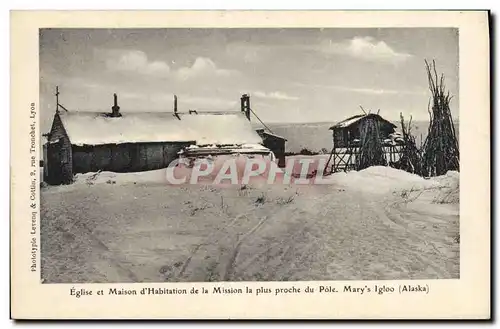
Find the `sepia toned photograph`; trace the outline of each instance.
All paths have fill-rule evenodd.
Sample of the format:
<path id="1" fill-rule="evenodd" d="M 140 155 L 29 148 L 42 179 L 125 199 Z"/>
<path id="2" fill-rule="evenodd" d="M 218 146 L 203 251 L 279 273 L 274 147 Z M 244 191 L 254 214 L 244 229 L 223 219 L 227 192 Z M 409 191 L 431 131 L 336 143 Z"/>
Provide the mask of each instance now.
<path id="1" fill-rule="evenodd" d="M 11 318 L 18 319 L 490 319 L 491 287 L 489 12 L 483 11 L 107 11 L 11 11 L 11 209 Z"/>
<path id="2" fill-rule="evenodd" d="M 44 28 L 39 30 L 40 124 L 40 224 L 41 278 L 43 283 L 183 282 L 460 279 L 459 29 L 455 28 L 166 28 L 130 29 Z"/>

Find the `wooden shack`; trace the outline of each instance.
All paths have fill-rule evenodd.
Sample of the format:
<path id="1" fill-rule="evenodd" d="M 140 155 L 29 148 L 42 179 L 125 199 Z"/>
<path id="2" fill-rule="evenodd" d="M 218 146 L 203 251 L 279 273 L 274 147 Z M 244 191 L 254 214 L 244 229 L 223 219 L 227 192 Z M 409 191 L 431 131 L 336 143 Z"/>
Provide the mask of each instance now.
<path id="1" fill-rule="evenodd" d="M 333 130 L 333 142 L 335 147 L 342 148 L 359 145 L 361 138 L 361 133 L 364 125 L 369 121 L 375 121 L 379 128 L 380 136 L 381 141 L 389 138 L 391 134 L 395 132 L 396 125 L 376 114 L 369 113 L 371 114 L 361 114 L 350 117 L 340 122 L 328 129 Z"/>
<path id="2" fill-rule="evenodd" d="M 278 161 L 278 167 L 283 168 L 286 166 L 285 160 L 285 145 L 287 140 L 283 137 L 264 130 L 265 129 L 261 128 L 256 130 L 260 137 L 262 138 L 264 146 L 272 151 Z"/>
<path id="3" fill-rule="evenodd" d="M 140 113 L 128 114 L 115 118 L 107 117 L 101 113 L 79 112 L 59 113 L 55 114 L 46 149 L 45 174 L 44 180 L 48 183 L 54 185 L 71 183 L 74 175 L 80 173 L 103 171 L 124 172 L 134 172 L 159 169 L 167 167 L 177 157 L 177 153 L 183 148 L 196 142 L 187 138 L 174 138 L 168 134 L 168 130 L 161 134 L 160 122 L 171 121 L 168 115 L 156 113 Z M 120 120 L 120 122 L 114 122 L 110 120 Z M 151 132 L 146 127 L 151 128 Z"/>
<path id="4" fill-rule="evenodd" d="M 339 122 L 329 128 L 333 133 L 333 146 L 329 162 L 332 160 L 331 172 L 354 170 L 358 170 L 357 165 L 358 161 L 357 157 L 360 151 L 362 139 L 362 132 L 367 126 L 376 127 L 378 132 L 380 141 L 383 146 L 383 150 L 387 159 L 387 163 L 394 162 L 400 151 L 400 145 L 395 141 L 396 135 L 396 125 L 377 114 L 373 113 L 355 115 Z"/>
<path id="5" fill-rule="evenodd" d="M 206 112 L 197 114 L 172 112 L 120 112 L 116 95 L 112 111 L 107 113 L 97 112 L 60 111 L 59 107 L 54 116 L 51 131 L 47 135 L 48 140 L 44 148 L 44 180 L 50 184 L 66 184 L 71 183 L 75 174 L 80 173 L 103 171 L 124 172 L 132 172 L 152 170 L 164 168 L 177 158 L 180 151 L 191 145 L 216 147 L 225 146 L 234 146 L 262 144 L 262 139 L 252 127 L 245 114 L 238 111 L 222 112 Z M 257 152 L 271 151 L 261 146 Z"/>

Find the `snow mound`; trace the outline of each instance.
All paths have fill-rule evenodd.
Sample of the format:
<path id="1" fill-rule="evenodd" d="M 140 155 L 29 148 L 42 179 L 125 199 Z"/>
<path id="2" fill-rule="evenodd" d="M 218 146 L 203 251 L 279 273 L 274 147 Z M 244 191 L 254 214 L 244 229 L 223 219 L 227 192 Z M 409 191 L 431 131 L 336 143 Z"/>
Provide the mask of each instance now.
<path id="1" fill-rule="evenodd" d="M 405 171 L 396 169 L 391 167 L 383 166 L 373 166 L 360 171 L 359 173 L 363 175 L 375 176 L 382 177 L 389 179 L 401 181 L 406 182 L 416 182 L 427 181 L 419 176 L 415 174 L 409 173 Z"/>
<path id="2" fill-rule="evenodd" d="M 375 166 L 359 171 L 353 171 L 346 173 L 336 173 L 330 176 L 333 183 L 341 185 L 347 188 L 351 188 L 362 192 L 383 194 L 398 190 L 413 189 L 422 189 L 435 187 L 440 184 L 438 181 L 430 179 L 425 179 L 417 175 L 389 167 L 379 166 Z"/>
<path id="3" fill-rule="evenodd" d="M 441 189 L 437 190 L 434 196 L 433 203 L 444 204 L 455 204 L 459 203 L 460 197 L 460 177 L 459 172 L 455 171 L 449 171 L 444 175 L 433 178 L 436 182 L 439 182 Z"/>
<path id="4" fill-rule="evenodd" d="M 325 177 L 326 184 L 351 190 L 355 192 L 377 194 L 389 194 L 400 191 L 412 191 L 427 190 L 425 194 L 433 199 L 433 203 L 459 203 L 459 172 L 451 171 L 444 175 L 428 179 L 400 170 L 389 167 L 375 166 L 359 171 L 341 172 Z M 75 175 L 75 185 L 150 183 L 167 183 L 167 168 L 158 170 L 130 173 L 101 172 L 80 174 Z M 231 155 L 204 159 L 213 165 L 213 172 L 206 177 L 212 180 L 221 169 L 222 164 L 228 159 L 235 161 L 235 165 L 238 172 L 238 178 L 242 176 L 244 165 L 248 159 L 244 157 Z M 189 182 L 192 168 L 181 166 L 176 169 L 175 177 L 186 177 Z"/>
<path id="5" fill-rule="evenodd" d="M 459 180 L 460 176 L 459 172 L 455 171 L 448 171 L 445 175 L 434 177 L 436 178 L 432 178 L 437 181 L 441 184 L 446 186 L 453 187 L 459 185 Z"/>
<path id="6" fill-rule="evenodd" d="M 166 169 L 159 169 L 161 170 L 146 171 L 142 172 L 124 173 L 120 173 L 105 171 L 95 172 L 91 172 L 83 174 L 76 174 L 74 178 L 74 184 L 78 185 L 83 184 L 91 185 L 104 183 L 111 184 L 141 183 L 159 183 L 166 182 Z"/>

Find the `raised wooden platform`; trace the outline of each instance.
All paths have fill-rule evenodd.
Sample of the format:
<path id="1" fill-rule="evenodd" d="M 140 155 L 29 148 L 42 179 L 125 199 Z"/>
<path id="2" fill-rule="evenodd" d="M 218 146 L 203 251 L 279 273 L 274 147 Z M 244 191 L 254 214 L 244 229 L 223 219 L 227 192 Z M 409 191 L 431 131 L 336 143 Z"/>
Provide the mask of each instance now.
<path id="1" fill-rule="evenodd" d="M 333 147 L 330 158 L 331 165 L 330 169 L 332 173 L 337 172 L 343 171 L 345 172 L 356 169 L 357 159 L 360 152 L 360 146 L 350 146 L 348 147 Z M 387 164 L 390 165 L 400 160 L 401 155 L 402 145 L 384 145 L 383 147 L 386 160 Z"/>

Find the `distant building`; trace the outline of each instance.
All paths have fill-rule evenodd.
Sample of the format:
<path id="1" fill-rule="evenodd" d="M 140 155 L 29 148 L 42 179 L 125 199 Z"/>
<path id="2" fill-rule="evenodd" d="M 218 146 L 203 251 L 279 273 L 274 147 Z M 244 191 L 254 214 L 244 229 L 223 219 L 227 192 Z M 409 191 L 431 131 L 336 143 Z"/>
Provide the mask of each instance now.
<path id="1" fill-rule="evenodd" d="M 328 129 L 333 130 L 333 143 L 335 148 L 345 148 L 359 145 L 361 138 L 361 132 L 364 125 L 369 121 L 374 121 L 378 123 L 381 140 L 386 140 L 394 133 L 397 126 L 379 115 L 370 113 L 371 114 L 361 114 L 353 116 L 341 121 Z"/>
<path id="2" fill-rule="evenodd" d="M 285 146 L 287 140 L 283 137 L 274 134 L 266 131 L 262 128 L 256 130 L 260 137 L 262 138 L 264 146 L 272 151 L 278 161 L 278 167 L 282 168 L 285 167 Z"/>
<path id="3" fill-rule="evenodd" d="M 327 165 L 332 161 L 330 172 L 346 171 L 351 170 L 358 170 L 360 161 L 359 156 L 361 147 L 363 131 L 370 127 L 376 127 L 382 148 L 388 163 L 393 163 L 399 159 L 400 155 L 401 147 L 397 141 L 396 125 L 377 114 L 368 113 L 370 114 L 361 114 L 350 117 L 337 123 L 328 129 L 333 131 L 333 147 Z"/>
<path id="4" fill-rule="evenodd" d="M 44 180 L 50 184 L 66 184 L 72 182 L 74 174 L 99 171 L 130 172 L 152 170 L 164 168 L 177 158 L 179 152 L 195 144 L 198 154 L 223 152 L 268 155 L 272 152 L 264 146 L 262 137 L 253 129 L 249 120 L 249 110 L 221 112 L 202 112 L 178 113 L 175 106 L 174 113 L 156 112 L 127 112 L 121 113 L 115 96 L 115 101 L 111 113 L 93 112 L 56 111 L 51 130 L 47 135 L 48 140 L 44 147 Z"/>

